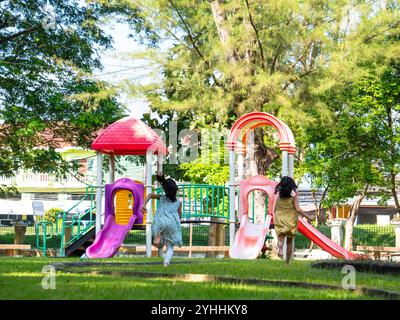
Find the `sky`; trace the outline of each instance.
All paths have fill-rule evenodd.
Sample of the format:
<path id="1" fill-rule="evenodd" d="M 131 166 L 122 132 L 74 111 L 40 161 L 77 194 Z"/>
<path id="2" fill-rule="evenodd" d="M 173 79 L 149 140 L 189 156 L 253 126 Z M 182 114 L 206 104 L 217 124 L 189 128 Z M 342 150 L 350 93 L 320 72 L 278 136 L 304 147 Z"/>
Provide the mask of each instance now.
<path id="1" fill-rule="evenodd" d="M 101 53 L 101 58 L 104 68 L 103 70 L 100 70 L 95 73 L 95 77 L 98 79 L 104 80 L 112 84 L 117 84 L 124 80 L 137 81 L 143 84 L 149 83 L 152 80 L 149 76 L 151 69 L 146 68 L 146 61 L 130 57 L 131 54 L 141 51 L 145 48 L 133 39 L 128 37 L 129 33 L 129 27 L 124 24 L 111 24 L 107 26 L 106 31 L 112 35 L 114 40 L 113 49 L 107 50 Z M 141 118 L 143 114 L 149 111 L 148 104 L 145 100 L 129 96 L 125 93 L 121 93 L 120 102 L 127 106 L 132 116 L 139 118 Z"/>

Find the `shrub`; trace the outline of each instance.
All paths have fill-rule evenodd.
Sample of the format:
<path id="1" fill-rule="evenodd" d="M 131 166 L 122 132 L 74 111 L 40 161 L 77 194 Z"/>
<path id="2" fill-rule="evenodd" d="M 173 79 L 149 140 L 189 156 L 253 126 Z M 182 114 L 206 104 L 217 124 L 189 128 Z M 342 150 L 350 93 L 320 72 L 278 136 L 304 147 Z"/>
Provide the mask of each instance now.
<path id="1" fill-rule="evenodd" d="M 50 209 L 45 211 L 45 213 L 41 220 L 42 221 L 50 222 L 51 223 L 55 223 L 56 221 L 56 219 L 59 213 L 63 212 L 64 211 L 60 208 L 52 208 Z"/>

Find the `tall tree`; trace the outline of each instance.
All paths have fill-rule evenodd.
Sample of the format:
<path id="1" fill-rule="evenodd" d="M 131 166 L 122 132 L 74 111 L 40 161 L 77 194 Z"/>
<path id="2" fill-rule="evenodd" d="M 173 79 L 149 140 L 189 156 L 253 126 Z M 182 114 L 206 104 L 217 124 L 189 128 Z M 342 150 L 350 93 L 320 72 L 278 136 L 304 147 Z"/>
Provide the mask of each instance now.
<path id="1" fill-rule="evenodd" d="M 205 114 L 214 114 L 219 123 L 226 123 L 227 128 L 239 116 L 252 111 L 266 111 L 284 119 L 295 133 L 299 149 L 298 160 L 303 160 L 304 154 L 301 149 L 305 146 L 304 132 L 307 125 L 314 125 L 316 121 L 329 122 L 333 116 L 320 96 L 335 85 L 358 78 L 365 74 L 364 61 L 385 61 L 399 54 L 399 47 L 394 39 L 387 37 L 399 30 L 399 11 L 397 1 L 385 2 L 384 6 L 372 1 L 354 1 L 346 0 L 334 1 L 298 0 L 280 1 L 207 0 L 199 1 L 149 0 L 144 2 L 132 1 L 128 2 L 147 23 L 148 28 L 153 31 L 150 43 L 151 49 L 141 55 L 159 65 L 164 77 L 161 81 L 142 87 L 132 86 L 134 93 L 141 92 L 153 108 L 161 113 L 166 110 L 190 110 L 198 116 Z M 255 137 L 255 167 L 247 163 L 248 174 L 265 174 L 278 155 L 275 149 L 265 145 L 265 130 L 257 130 Z M 146 37 L 140 38 L 146 43 Z M 128 3 L 121 0 L 117 3 Z"/>
<path id="2" fill-rule="evenodd" d="M 399 105 L 399 95 L 400 89 L 398 64 L 392 60 L 392 63 L 384 67 L 384 71 L 377 75 L 373 72 L 353 83 L 336 87 L 325 97 L 334 117 L 331 123 L 321 127 L 309 128 L 306 133 L 309 137 L 310 149 L 303 164 L 303 170 L 308 172 L 315 184 L 315 188 L 322 188 L 328 191 L 324 202 L 327 207 L 348 202 L 348 198 L 354 198 L 349 217 L 346 223 L 345 247 L 352 250 L 352 231 L 361 203 L 365 197 L 373 197 L 378 199 L 381 204 L 387 204 L 388 199 L 393 198 L 398 211 L 399 207 L 398 192 L 396 177 L 399 171 L 400 158 Z M 375 68 L 369 68 L 371 72 Z"/>
<path id="3" fill-rule="evenodd" d="M 308 172 L 315 189 L 325 190 L 322 205 L 327 208 L 347 203 L 350 198 L 354 198 L 348 219 L 346 223 L 346 229 L 345 248 L 352 250 L 352 231 L 361 203 L 365 197 L 372 196 L 373 187 L 381 187 L 383 183 L 383 176 L 378 166 L 375 150 L 366 146 L 375 140 L 374 133 L 366 132 L 360 119 L 353 116 L 344 108 L 337 111 L 335 125 L 311 129 L 307 132 L 312 142 L 302 165 L 303 169 Z"/>
<path id="4" fill-rule="evenodd" d="M 384 176 L 384 189 L 389 191 L 390 195 L 393 199 L 398 212 L 400 213 L 400 201 L 397 193 L 398 189 L 398 182 L 396 178 L 400 171 L 400 64 L 397 62 L 387 66 L 385 71 L 377 79 L 371 76 L 363 79 L 357 83 L 351 91 L 351 102 L 349 106 L 353 113 L 353 116 L 361 118 L 368 131 L 372 132 L 375 138 L 375 146 L 369 141 L 369 148 L 375 149 L 377 166 Z"/>
<path id="5" fill-rule="evenodd" d="M 112 47 L 112 38 L 104 32 L 104 18 L 114 13 L 127 13 L 131 10 L 122 5 L 103 6 L 92 1 L 60 0 L 14 0 L 10 1 L 2 0 L 0 6 L 0 174 L 12 174 L 21 168 L 50 172 L 61 175 L 71 170 L 71 164 L 64 162 L 55 150 L 59 139 L 81 146 L 88 146 L 98 130 L 107 124 L 123 116 L 125 110 L 116 100 L 116 93 L 113 88 L 93 77 L 91 72 L 102 69 L 98 51 Z"/>

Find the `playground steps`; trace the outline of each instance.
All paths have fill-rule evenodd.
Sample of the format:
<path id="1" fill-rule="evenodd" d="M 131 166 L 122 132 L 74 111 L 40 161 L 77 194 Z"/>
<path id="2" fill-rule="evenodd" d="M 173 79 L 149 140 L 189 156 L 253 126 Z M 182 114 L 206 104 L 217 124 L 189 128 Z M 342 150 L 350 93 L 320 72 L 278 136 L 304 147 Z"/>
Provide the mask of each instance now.
<path id="1" fill-rule="evenodd" d="M 94 242 L 95 238 L 95 228 L 93 227 L 85 234 L 77 240 L 65 248 L 65 255 L 68 256 L 82 256 L 85 252 L 87 247 L 88 247 Z"/>
<path id="2" fill-rule="evenodd" d="M 81 256 L 86 252 L 86 248 L 90 246 L 95 240 L 95 227 L 91 228 L 88 232 L 65 248 L 65 255 L 68 256 Z M 131 230 L 145 230 L 145 225 L 133 225 Z"/>

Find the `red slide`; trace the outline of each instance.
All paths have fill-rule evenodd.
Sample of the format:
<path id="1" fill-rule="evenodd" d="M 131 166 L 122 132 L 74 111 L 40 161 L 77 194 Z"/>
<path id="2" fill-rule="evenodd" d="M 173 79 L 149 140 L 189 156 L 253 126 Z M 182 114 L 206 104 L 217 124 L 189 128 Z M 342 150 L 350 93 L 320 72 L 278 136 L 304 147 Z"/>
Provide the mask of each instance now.
<path id="1" fill-rule="evenodd" d="M 360 259 L 360 256 L 345 249 L 324 235 L 311 225 L 301 218 L 298 218 L 298 230 L 309 239 L 312 241 L 322 249 L 326 251 L 336 258 L 343 259 L 351 260 Z"/>

